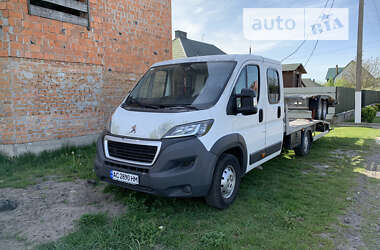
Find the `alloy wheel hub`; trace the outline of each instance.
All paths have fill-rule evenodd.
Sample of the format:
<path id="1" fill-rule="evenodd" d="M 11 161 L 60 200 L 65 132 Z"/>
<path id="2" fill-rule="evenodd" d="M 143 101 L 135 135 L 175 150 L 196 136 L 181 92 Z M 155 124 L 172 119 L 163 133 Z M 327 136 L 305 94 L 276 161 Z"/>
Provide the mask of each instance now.
<path id="1" fill-rule="evenodd" d="M 223 170 L 221 180 L 221 191 L 222 197 L 226 199 L 230 198 L 233 193 L 235 187 L 236 179 L 236 174 L 233 167 L 229 165 Z"/>

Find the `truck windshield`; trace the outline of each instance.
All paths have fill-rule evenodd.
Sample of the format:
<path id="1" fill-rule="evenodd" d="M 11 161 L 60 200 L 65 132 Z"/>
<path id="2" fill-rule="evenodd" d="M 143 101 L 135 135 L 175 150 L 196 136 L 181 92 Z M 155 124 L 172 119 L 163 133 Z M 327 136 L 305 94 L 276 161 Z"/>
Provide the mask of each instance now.
<path id="1" fill-rule="evenodd" d="M 205 109 L 211 107 L 216 103 L 224 89 L 227 82 L 234 68 L 236 63 L 223 61 L 224 62 L 199 62 L 168 65 L 151 68 L 141 79 L 131 93 L 125 102 L 121 107 L 128 108 L 167 109 Z"/>

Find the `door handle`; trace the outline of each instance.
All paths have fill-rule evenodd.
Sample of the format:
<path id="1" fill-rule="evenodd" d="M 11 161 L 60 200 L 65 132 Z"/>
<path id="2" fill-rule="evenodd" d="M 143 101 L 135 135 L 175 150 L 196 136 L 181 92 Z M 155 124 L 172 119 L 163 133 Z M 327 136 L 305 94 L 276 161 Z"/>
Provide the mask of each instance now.
<path id="1" fill-rule="evenodd" d="M 282 107 L 278 106 L 277 114 L 277 118 L 280 118 L 281 116 L 281 108 Z"/>
<path id="2" fill-rule="evenodd" d="M 261 123 L 262 122 L 264 117 L 263 116 L 263 109 L 260 109 L 259 112 L 259 123 Z"/>

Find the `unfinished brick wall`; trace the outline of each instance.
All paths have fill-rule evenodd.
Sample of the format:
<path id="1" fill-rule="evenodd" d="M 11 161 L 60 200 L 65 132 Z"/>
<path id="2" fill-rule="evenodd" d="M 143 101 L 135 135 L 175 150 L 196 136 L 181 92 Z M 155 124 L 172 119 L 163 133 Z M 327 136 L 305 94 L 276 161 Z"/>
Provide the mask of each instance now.
<path id="1" fill-rule="evenodd" d="M 27 0 L 0 0 L 0 144 L 15 144 L 71 137 L 98 133 L 103 129 L 104 121 L 109 113 L 121 100 L 132 87 L 143 72 L 154 62 L 171 58 L 171 0 L 140 0 L 134 1 L 120 0 L 90 0 L 90 31 L 86 27 L 28 15 Z"/>

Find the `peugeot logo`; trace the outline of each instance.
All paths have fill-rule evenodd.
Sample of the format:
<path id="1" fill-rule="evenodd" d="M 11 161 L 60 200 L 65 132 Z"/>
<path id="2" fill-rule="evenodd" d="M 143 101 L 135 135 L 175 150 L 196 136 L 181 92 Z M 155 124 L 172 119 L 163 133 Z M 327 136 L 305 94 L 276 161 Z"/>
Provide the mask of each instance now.
<path id="1" fill-rule="evenodd" d="M 133 125 L 131 128 L 130 132 L 128 133 L 132 134 L 136 134 L 136 125 Z"/>

